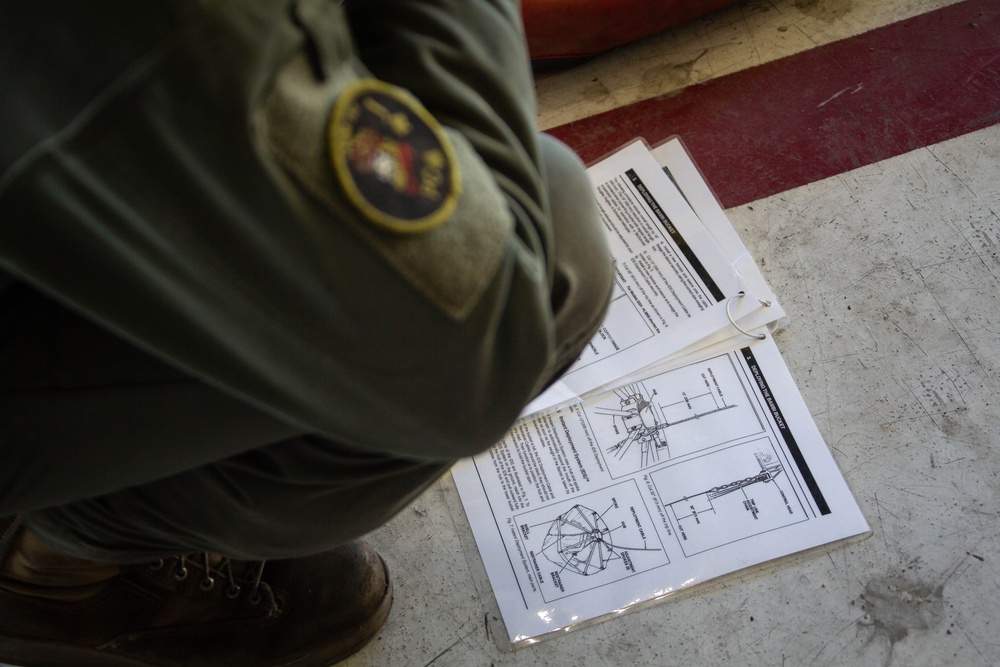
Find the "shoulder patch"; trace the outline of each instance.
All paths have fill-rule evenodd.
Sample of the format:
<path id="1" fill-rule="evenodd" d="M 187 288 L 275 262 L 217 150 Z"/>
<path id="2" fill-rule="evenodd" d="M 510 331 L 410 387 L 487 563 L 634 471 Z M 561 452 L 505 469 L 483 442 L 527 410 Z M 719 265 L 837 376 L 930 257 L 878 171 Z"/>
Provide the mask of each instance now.
<path id="1" fill-rule="evenodd" d="M 329 153 L 333 168 L 350 201 L 366 219 L 380 227 L 402 234 L 419 233 L 439 226 L 453 213 L 461 188 L 460 173 L 452 144 L 438 123 L 414 97 L 404 90 L 378 80 L 361 79 L 344 90 L 331 111 L 327 133 Z"/>

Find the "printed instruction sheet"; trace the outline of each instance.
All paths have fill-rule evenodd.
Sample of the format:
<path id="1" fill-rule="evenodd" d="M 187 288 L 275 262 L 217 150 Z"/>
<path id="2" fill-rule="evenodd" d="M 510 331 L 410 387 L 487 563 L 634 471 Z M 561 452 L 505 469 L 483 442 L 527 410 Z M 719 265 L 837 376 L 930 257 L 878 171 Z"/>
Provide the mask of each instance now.
<path id="1" fill-rule="evenodd" d="M 756 296 L 760 290 L 748 283 L 740 267 L 747 255 L 737 237 L 733 246 L 731 228 L 728 236 L 719 236 L 730 245 L 723 247 L 677 187 L 672 171 L 666 170 L 642 140 L 636 140 L 588 169 L 610 248 L 616 261 L 615 282 L 608 313 L 600 330 L 568 373 L 526 408 L 525 415 L 583 396 L 628 374 L 659 361 L 693 343 L 730 328 L 730 317 L 758 326 L 781 316 L 780 308 L 763 309 L 757 299 L 732 299 L 739 293 L 748 291 Z M 662 158 L 682 178 L 696 184 L 701 178 L 680 145 L 672 152 L 664 146 Z M 723 231 L 729 224 L 706 186 L 703 190 L 692 190 L 704 212 L 711 213 L 713 203 L 723 219 Z"/>
<path id="2" fill-rule="evenodd" d="M 867 524 L 805 406 L 771 338 L 744 348 L 705 358 L 585 400 L 520 420 L 495 448 L 455 466 L 453 476 L 512 642 L 521 642 L 679 591 L 731 572 L 868 531 Z"/>

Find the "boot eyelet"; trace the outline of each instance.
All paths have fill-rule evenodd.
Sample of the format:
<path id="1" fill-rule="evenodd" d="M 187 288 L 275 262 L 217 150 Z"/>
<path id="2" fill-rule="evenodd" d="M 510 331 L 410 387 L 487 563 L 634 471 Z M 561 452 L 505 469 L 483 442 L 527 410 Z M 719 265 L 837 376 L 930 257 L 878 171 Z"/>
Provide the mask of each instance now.
<path id="1" fill-rule="evenodd" d="M 148 567 L 152 571 L 157 571 L 162 570 L 165 564 L 164 559 L 158 559 L 156 562 L 150 563 Z"/>
<path id="2" fill-rule="evenodd" d="M 249 597 L 249 602 L 253 605 L 257 605 L 262 601 L 262 597 L 259 591 L 254 590 Z"/>
<path id="3" fill-rule="evenodd" d="M 215 580 L 211 577 L 207 577 L 201 581 L 200 586 L 201 591 L 207 591 L 211 590 L 214 586 Z"/>
<path id="4" fill-rule="evenodd" d="M 188 576 L 189 572 L 186 567 L 181 567 L 176 569 L 173 574 L 174 578 L 178 581 L 184 581 Z"/>
<path id="5" fill-rule="evenodd" d="M 227 588 L 226 592 L 226 596 L 231 599 L 236 599 L 239 595 L 241 588 L 234 585 Z"/>

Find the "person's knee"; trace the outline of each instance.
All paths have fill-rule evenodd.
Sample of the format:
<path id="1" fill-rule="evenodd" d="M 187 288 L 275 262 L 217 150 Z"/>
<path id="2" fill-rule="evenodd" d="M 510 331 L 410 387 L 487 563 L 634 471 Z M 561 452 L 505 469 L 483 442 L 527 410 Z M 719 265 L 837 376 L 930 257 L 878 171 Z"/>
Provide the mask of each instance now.
<path id="1" fill-rule="evenodd" d="M 562 358 L 559 363 L 571 362 L 597 330 L 605 314 L 614 278 L 614 269 L 604 227 L 601 221 L 592 185 L 578 156 L 558 140 L 543 134 L 539 141 L 549 185 L 550 206 L 554 232 L 555 266 L 552 300 L 556 323 L 557 344 Z"/>

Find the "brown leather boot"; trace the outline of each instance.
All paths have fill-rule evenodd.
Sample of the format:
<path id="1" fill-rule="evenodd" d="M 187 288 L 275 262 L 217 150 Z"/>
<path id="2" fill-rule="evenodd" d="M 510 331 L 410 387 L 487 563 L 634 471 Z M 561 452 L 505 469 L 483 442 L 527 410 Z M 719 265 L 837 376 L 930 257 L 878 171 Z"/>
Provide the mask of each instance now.
<path id="1" fill-rule="evenodd" d="M 392 599 L 391 583 L 383 560 L 367 545 L 359 541 L 316 556 L 266 563 L 250 564 L 205 554 L 194 557 L 183 556 L 141 566 L 117 566 L 78 559 L 49 550 L 14 518 L 0 518 L 0 661 L 26 667 L 325 667 L 350 655 L 372 639 L 388 617 Z"/>

